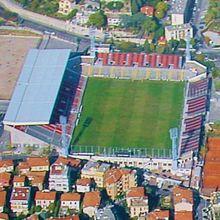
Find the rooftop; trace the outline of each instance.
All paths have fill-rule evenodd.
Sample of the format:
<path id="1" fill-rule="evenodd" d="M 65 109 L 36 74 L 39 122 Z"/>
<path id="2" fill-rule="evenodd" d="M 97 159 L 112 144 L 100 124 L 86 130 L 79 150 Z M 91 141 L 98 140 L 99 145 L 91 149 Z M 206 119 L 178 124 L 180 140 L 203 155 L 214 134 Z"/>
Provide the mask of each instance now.
<path id="1" fill-rule="evenodd" d="M 193 213 L 189 211 L 181 211 L 179 212 L 175 212 L 175 220 L 187 220 L 185 219 L 189 220 L 193 220 Z"/>
<path id="2" fill-rule="evenodd" d="M 82 179 L 77 179 L 76 184 L 77 185 L 87 186 L 91 184 L 91 179 L 87 178 L 80 178 Z"/>
<path id="3" fill-rule="evenodd" d="M 192 28 L 190 24 L 188 23 L 184 23 L 186 24 L 177 25 L 173 25 L 165 26 L 165 30 L 166 29 L 170 31 L 175 30 L 183 30 Z"/>
<path id="4" fill-rule="evenodd" d="M 84 196 L 83 203 L 83 208 L 90 207 L 90 206 L 94 207 L 98 207 L 99 206 L 101 201 L 100 192 L 98 191 L 94 191 L 92 192 L 86 192 Z"/>
<path id="5" fill-rule="evenodd" d="M 81 171 L 83 172 L 84 171 L 86 172 L 92 170 L 96 170 L 96 172 L 104 172 L 109 169 L 111 165 L 107 163 L 101 163 L 101 164 L 97 162 L 92 161 L 88 161 L 84 166 Z"/>
<path id="6" fill-rule="evenodd" d="M 54 191 L 43 191 L 45 192 L 41 191 L 37 191 L 35 196 L 35 200 L 50 200 L 54 201 L 56 197 L 56 192 Z"/>
<path id="7" fill-rule="evenodd" d="M 5 205 L 6 201 L 6 191 L 0 191 L 0 207 L 3 207 Z"/>
<path id="8" fill-rule="evenodd" d="M 4 220 L 2 219 L 7 220 L 9 219 L 8 214 L 4 213 L 0 213 L 0 219 Z"/>
<path id="9" fill-rule="evenodd" d="M 171 14 L 183 14 L 185 10 L 187 3 L 188 0 L 171 0 Z"/>
<path id="10" fill-rule="evenodd" d="M 11 173 L 10 173 L 2 172 L 4 173 L 0 173 L 0 186 L 8 186 L 10 182 L 11 177 Z"/>
<path id="11" fill-rule="evenodd" d="M 147 219 L 150 220 L 160 220 L 169 219 L 169 211 L 167 210 L 155 210 L 151 212 L 147 215 Z"/>
<path id="12" fill-rule="evenodd" d="M 78 167 L 80 165 L 81 161 L 79 159 L 68 157 L 59 156 L 57 160 L 56 159 L 55 164 L 63 164 L 68 165 L 74 167 Z"/>
<path id="13" fill-rule="evenodd" d="M 35 49 L 31 49 L 27 56 L 15 88 L 13 93 L 12 98 L 7 111 L 4 119 L 4 123 L 10 125 L 28 125 L 45 124 L 49 124 L 56 100 L 58 94 L 65 70 L 68 59 L 70 55 L 71 50 L 61 49 L 41 50 Z"/>
<path id="14" fill-rule="evenodd" d="M 148 200 L 147 199 L 143 199 L 137 198 L 139 199 L 132 199 L 131 202 L 131 206 L 139 206 L 137 207 L 141 206 L 145 206 L 145 208 L 148 204 Z"/>
<path id="15" fill-rule="evenodd" d="M 174 205 L 182 202 L 187 202 L 193 204 L 193 194 L 192 190 L 184 188 L 179 186 L 175 186 L 173 189 L 173 199 Z"/>
<path id="16" fill-rule="evenodd" d="M 25 201 L 29 200 L 30 196 L 30 192 L 31 188 L 29 187 L 14 187 L 12 191 L 11 197 L 10 201 L 17 200 L 25 200 Z"/>
<path id="17" fill-rule="evenodd" d="M 61 196 L 61 201 L 80 201 L 81 196 L 80 195 L 79 193 L 63 193 Z"/>
<path id="18" fill-rule="evenodd" d="M 28 157 L 27 160 L 27 162 L 30 167 L 37 166 L 47 166 L 51 165 L 49 163 L 49 161 L 47 157 Z"/>
<path id="19" fill-rule="evenodd" d="M 130 189 L 127 193 L 127 197 L 144 197 L 145 195 L 144 187 L 134 187 Z"/>
<path id="20" fill-rule="evenodd" d="M 13 161 L 11 160 L 0 160 L 0 167 L 3 167 L 14 166 Z"/>
<path id="21" fill-rule="evenodd" d="M 14 182 L 19 182 L 24 183 L 26 178 L 25 176 L 14 176 L 13 182 L 16 183 Z"/>

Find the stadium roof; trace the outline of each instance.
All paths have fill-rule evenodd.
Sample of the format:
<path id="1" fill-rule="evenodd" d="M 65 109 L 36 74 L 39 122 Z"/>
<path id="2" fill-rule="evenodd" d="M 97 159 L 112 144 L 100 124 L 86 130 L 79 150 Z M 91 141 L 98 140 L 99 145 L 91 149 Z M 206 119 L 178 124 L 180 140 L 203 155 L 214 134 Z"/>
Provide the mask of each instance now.
<path id="1" fill-rule="evenodd" d="M 70 54 L 71 50 L 65 49 L 49 49 L 45 50 L 31 49 L 27 56 L 18 80 L 11 100 L 6 114 L 4 120 L 4 124 L 13 125 L 28 125 L 45 124 L 49 124 L 50 119 L 56 100 L 63 77 Z"/>

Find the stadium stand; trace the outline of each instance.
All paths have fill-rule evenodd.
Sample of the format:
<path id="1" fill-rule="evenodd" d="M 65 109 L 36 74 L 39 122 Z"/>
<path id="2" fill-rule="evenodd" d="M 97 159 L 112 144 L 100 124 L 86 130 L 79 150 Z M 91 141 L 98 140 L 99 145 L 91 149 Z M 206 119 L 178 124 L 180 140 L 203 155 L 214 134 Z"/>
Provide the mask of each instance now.
<path id="1" fill-rule="evenodd" d="M 182 57 L 178 55 L 157 54 L 153 54 L 139 53 L 141 54 L 135 53 L 98 53 L 97 57 L 96 64 L 104 65 L 117 66 L 133 66 L 144 67 L 159 68 L 163 68 L 178 69 L 182 68 Z"/>
<path id="2" fill-rule="evenodd" d="M 180 142 L 179 153 L 180 155 L 186 152 L 191 151 L 198 152 L 200 143 L 200 138 L 203 124 L 204 120 L 204 116 L 206 112 L 207 106 L 208 84 L 208 78 L 203 78 L 205 79 L 200 79 L 196 81 L 189 81 L 187 86 L 188 88 L 186 96 L 186 101 L 183 116 L 181 132 L 180 137 Z"/>
<path id="3" fill-rule="evenodd" d="M 44 142 L 56 146 L 61 146 L 62 136 L 62 128 L 60 120 L 60 116 L 64 116 L 67 120 L 66 129 L 68 144 L 69 142 L 77 119 L 77 115 L 80 110 L 81 101 L 86 84 L 87 77 L 81 76 L 81 58 L 75 53 L 73 53 L 69 50 L 30 50 L 27 57 L 11 101 L 3 123 L 12 131 L 15 129 L 20 131 Z M 16 132 L 11 132 L 13 144 L 16 144 Z M 48 60 L 50 60 L 49 66 L 48 64 Z M 26 90 L 22 88 L 26 86 Z M 21 107 L 25 105 L 25 109 Z M 35 107 L 35 102 L 38 105 Z M 48 101 L 50 105 L 47 106 Z M 14 106 L 18 106 L 15 109 Z M 19 135 L 23 135 L 20 132 Z"/>

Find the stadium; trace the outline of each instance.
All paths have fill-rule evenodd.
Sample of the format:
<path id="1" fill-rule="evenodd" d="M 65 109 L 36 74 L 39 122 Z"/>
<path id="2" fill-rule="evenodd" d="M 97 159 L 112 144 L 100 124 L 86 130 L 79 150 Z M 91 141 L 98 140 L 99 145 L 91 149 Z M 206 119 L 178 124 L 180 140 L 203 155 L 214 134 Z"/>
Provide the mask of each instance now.
<path id="1" fill-rule="evenodd" d="M 121 158 L 152 158 L 174 161 L 188 153 L 197 153 L 202 142 L 203 126 L 208 108 L 209 81 L 205 67 L 194 61 L 185 61 L 182 57 L 177 55 L 134 53 L 98 53 L 95 57 L 85 56 L 66 50 L 41 50 L 31 49 L 24 64 L 5 117 L 3 122 L 6 130 L 10 131 L 12 144 L 16 146 L 23 146 L 27 145 L 44 146 L 50 145 L 55 147 L 65 154 L 69 153 L 78 157 L 117 158 L 116 162 Z"/>

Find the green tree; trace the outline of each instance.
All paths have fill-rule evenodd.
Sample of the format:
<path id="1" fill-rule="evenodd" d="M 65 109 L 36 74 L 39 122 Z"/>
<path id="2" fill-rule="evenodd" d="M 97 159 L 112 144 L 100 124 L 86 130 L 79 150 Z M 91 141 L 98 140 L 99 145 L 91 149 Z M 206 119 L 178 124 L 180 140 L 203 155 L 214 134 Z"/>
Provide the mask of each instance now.
<path id="1" fill-rule="evenodd" d="M 35 208 L 35 212 L 39 213 L 40 211 L 41 213 L 42 207 L 39 205 L 37 205 Z"/>
<path id="2" fill-rule="evenodd" d="M 123 2 L 119 1 L 112 1 L 108 3 L 107 3 L 106 7 L 110 10 L 115 10 L 120 11 L 124 6 Z"/>
<path id="3" fill-rule="evenodd" d="M 123 52 L 138 52 L 139 50 L 139 49 L 136 43 L 131 42 L 121 41 L 118 45 L 118 49 Z"/>
<path id="4" fill-rule="evenodd" d="M 181 48 L 186 48 L 186 41 L 182 39 L 180 39 L 178 47 Z"/>
<path id="5" fill-rule="evenodd" d="M 73 9 L 66 17 L 67 20 L 71 20 L 74 16 L 75 17 L 78 11 L 77 9 Z"/>
<path id="6" fill-rule="evenodd" d="M 137 0 L 131 0 L 131 10 L 132 14 L 135 14 L 139 12 L 139 7 L 136 1 Z"/>
<path id="7" fill-rule="evenodd" d="M 147 39 L 144 44 L 144 51 L 147 53 L 151 53 L 152 51 L 150 45 L 150 44 Z"/>
<path id="8" fill-rule="evenodd" d="M 95 13 L 90 15 L 89 20 L 89 24 L 93 26 L 100 27 L 98 28 L 102 27 L 105 27 L 107 23 L 107 17 L 104 13 L 103 11 L 99 11 Z"/>
<path id="9" fill-rule="evenodd" d="M 156 21 L 152 18 L 148 17 L 146 17 L 146 19 L 142 25 L 142 29 L 145 34 L 148 34 L 153 32 L 157 30 L 155 29 L 158 29 L 158 25 Z"/>
<path id="10" fill-rule="evenodd" d="M 160 3 L 159 1 L 156 5 L 156 7 L 155 16 L 159 19 L 165 18 L 164 17 L 168 9 L 168 4 L 162 1 Z"/>
<path id="11" fill-rule="evenodd" d="M 212 76 L 215 78 L 220 77 L 220 68 L 215 67 L 212 71 Z"/>

